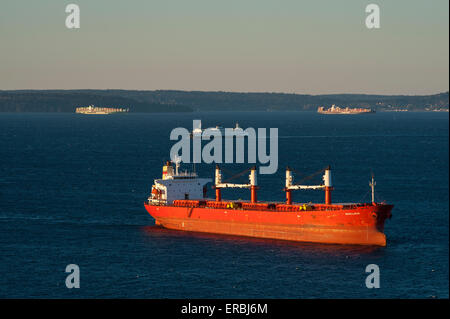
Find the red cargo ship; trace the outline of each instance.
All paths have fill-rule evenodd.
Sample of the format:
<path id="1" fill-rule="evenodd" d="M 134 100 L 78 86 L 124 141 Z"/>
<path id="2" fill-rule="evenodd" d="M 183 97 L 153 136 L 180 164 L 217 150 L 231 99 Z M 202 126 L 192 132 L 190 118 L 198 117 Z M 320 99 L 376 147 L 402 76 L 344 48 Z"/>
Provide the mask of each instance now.
<path id="1" fill-rule="evenodd" d="M 331 171 L 329 167 L 320 172 L 324 172 L 322 185 L 301 185 L 293 184 L 292 170 L 287 168 L 285 186 L 286 202 L 258 202 L 256 168 L 250 168 L 249 184 L 234 184 L 223 182 L 220 168 L 216 166 L 215 177 L 215 199 L 206 198 L 206 184 L 212 180 L 197 177 L 197 173 L 179 172 L 179 162 L 174 167 L 170 161 L 163 168 L 163 178 L 155 180 L 150 196 L 144 205 L 149 214 L 155 219 L 155 223 L 169 229 L 225 234 L 306 242 L 329 243 L 335 244 L 386 245 L 386 237 L 383 232 L 385 220 L 391 217 L 392 205 L 374 202 L 374 182 L 372 177 L 372 203 L 344 203 L 332 204 L 331 197 L 332 187 Z M 293 203 L 292 198 L 292 190 L 310 189 L 323 190 L 325 194 L 325 203 L 318 204 L 304 203 Z M 221 189 L 228 187 L 251 189 L 251 201 L 222 200 Z"/>

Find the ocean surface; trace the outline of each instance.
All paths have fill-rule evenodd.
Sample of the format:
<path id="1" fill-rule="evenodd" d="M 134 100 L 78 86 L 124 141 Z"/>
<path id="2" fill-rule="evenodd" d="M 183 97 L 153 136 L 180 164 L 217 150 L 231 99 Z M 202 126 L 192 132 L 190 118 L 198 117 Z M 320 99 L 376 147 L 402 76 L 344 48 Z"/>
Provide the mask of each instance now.
<path id="1" fill-rule="evenodd" d="M 449 298 L 449 113 L 381 113 L 352 116 L 333 116 L 304 112 L 212 113 L 178 114 L 135 114 L 100 116 L 86 116 L 74 114 L 0 114 L 0 298 Z M 219 125 L 233 128 L 237 120 L 242 128 L 279 128 L 279 160 L 277 174 L 259 176 L 259 200 L 283 200 L 284 169 L 288 165 L 304 175 L 313 173 L 328 165 L 332 167 L 334 187 L 333 202 L 370 201 L 369 183 L 371 171 L 375 174 L 377 199 L 394 204 L 393 217 L 386 222 L 387 247 L 373 247 L 313 244 L 172 231 L 157 227 L 142 205 L 149 194 L 153 179 L 161 177 L 161 168 L 174 142 L 169 139 L 170 131 L 176 127 L 192 128 L 192 119 L 201 119 L 203 127 Z M 68 289 L 65 284 L 67 264 L 77 264 L 80 269 L 80 289 Z M 366 267 L 374 263 L 380 268 L 380 289 L 366 289 Z M 323 201 L 323 191 L 299 191 L 294 194 L 294 201 Z M 225 190 L 224 198 L 249 198 L 248 190 Z M 202 177 L 213 177 L 214 165 L 201 164 L 195 167 Z M 224 165 L 228 172 L 236 173 L 250 165 Z"/>

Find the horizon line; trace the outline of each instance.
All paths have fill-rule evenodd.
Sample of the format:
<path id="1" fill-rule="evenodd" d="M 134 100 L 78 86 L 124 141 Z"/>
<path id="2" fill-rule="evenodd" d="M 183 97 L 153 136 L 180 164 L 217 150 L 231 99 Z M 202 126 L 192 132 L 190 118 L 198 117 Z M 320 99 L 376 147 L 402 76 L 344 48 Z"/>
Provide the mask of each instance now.
<path id="1" fill-rule="evenodd" d="M 449 93 L 449 90 L 445 91 L 438 91 L 437 93 L 423 94 L 391 94 L 369 93 L 322 93 L 318 94 L 298 93 L 294 92 L 294 93 L 272 91 L 233 91 L 213 90 L 209 91 L 205 90 L 194 90 L 172 89 L 124 89 L 110 88 L 106 89 L 90 88 L 89 89 L 85 88 L 77 88 L 73 89 L 0 89 L 0 92 L 9 91 L 129 91 L 146 92 L 167 91 L 184 92 L 189 93 L 189 92 L 212 93 L 223 93 L 246 94 L 273 94 L 296 95 L 321 96 L 332 95 L 360 95 L 383 96 L 430 96 Z"/>

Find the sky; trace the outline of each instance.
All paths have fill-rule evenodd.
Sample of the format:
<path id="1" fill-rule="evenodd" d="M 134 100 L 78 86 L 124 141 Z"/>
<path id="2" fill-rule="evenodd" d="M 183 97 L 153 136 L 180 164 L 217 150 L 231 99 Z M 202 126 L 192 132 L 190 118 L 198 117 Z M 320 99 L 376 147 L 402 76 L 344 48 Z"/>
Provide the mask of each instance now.
<path id="1" fill-rule="evenodd" d="M 0 90 L 27 89 L 121 89 L 144 90 L 169 89 L 184 90 L 252 92 L 278 92 L 308 94 L 352 93 L 425 95 L 449 91 L 449 0 L 373 0 L 369 1 L 357 0 L 336 1 L 332 0 L 133 0 L 126 1 L 106 0 L 39 0 L 0 0 Z M 367 15 L 365 8 L 370 2 L 380 6 L 380 29 L 367 29 L 365 22 Z M 68 29 L 65 24 L 67 14 L 64 9 L 72 2 L 80 7 L 80 29 Z"/>

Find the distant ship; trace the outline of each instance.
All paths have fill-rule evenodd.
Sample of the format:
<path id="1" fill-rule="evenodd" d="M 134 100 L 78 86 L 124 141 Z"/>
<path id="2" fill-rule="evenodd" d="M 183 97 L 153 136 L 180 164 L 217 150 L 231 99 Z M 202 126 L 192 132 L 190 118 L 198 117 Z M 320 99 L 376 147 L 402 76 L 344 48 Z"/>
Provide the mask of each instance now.
<path id="1" fill-rule="evenodd" d="M 80 107 L 76 108 L 76 113 L 83 114 L 104 114 L 121 113 L 125 113 L 129 112 L 129 109 L 121 108 L 114 108 L 98 107 L 93 106 L 95 105 L 90 105 L 87 107 Z"/>
<path id="2" fill-rule="evenodd" d="M 226 137 L 226 132 L 224 127 L 218 126 L 205 129 L 202 129 L 200 125 L 199 127 L 195 128 L 191 133 L 191 136 L 202 136 L 202 133 L 206 130 L 210 131 L 209 132 L 214 134 L 215 132 L 219 133 L 224 137 Z M 241 128 L 240 127 L 238 123 L 236 123 L 235 128 L 231 129 L 231 134 L 234 136 L 248 136 L 248 133 L 246 132 Z"/>
<path id="3" fill-rule="evenodd" d="M 345 108 L 341 108 L 333 104 L 329 109 L 325 109 L 324 107 L 318 107 L 317 112 L 323 114 L 360 114 L 375 113 L 375 110 L 371 109 L 363 108 L 351 108 L 347 107 Z"/>
<path id="4" fill-rule="evenodd" d="M 154 180 L 150 196 L 144 205 L 148 213 L 155 219 L 155 223 L 169 229 L 188 231 L 214 233 L 317 243 L 375 245 L 386 246 L 386 237 L 383 231 L 385 220 L 391 217 L 392 205 L 381 202 L 375 202 L 374 190 L 375 184 L 373 177 L 369 185 L 372 190 L 372 201 L 368 203 L 332 203 L 331 194 L 333 188 L 330 166 L 310 176 L 311 177 L 323 172 L 323 183 L 319 185 L 310 185 L 294 184 L 292 170 L 287 167 L 285 184 L 286 202 L 257 202 L 257 185 L 256 168 L 254 167 L 223 181 L 221 170 L 217 165 L 215 172 L 215 198 L 208 198 L 206 185 L 213 180 L 206 178 L 199 178 L 196 172 L 180 171 L 179 166 L 180 162 L 175 162 L 175 168 L 170 161 L 163 166 L 162 178 Z M 325 203 L 294 202 L 291 193 L 296 190 L 322 190 L 325 194 Z M 222 190 L 226 188 L 250 188 L 250 201 L 242 200 L 222 200 Z M 250 172 L 248 184 L 229 183 L 231 179 L 248 171 Z"/>

